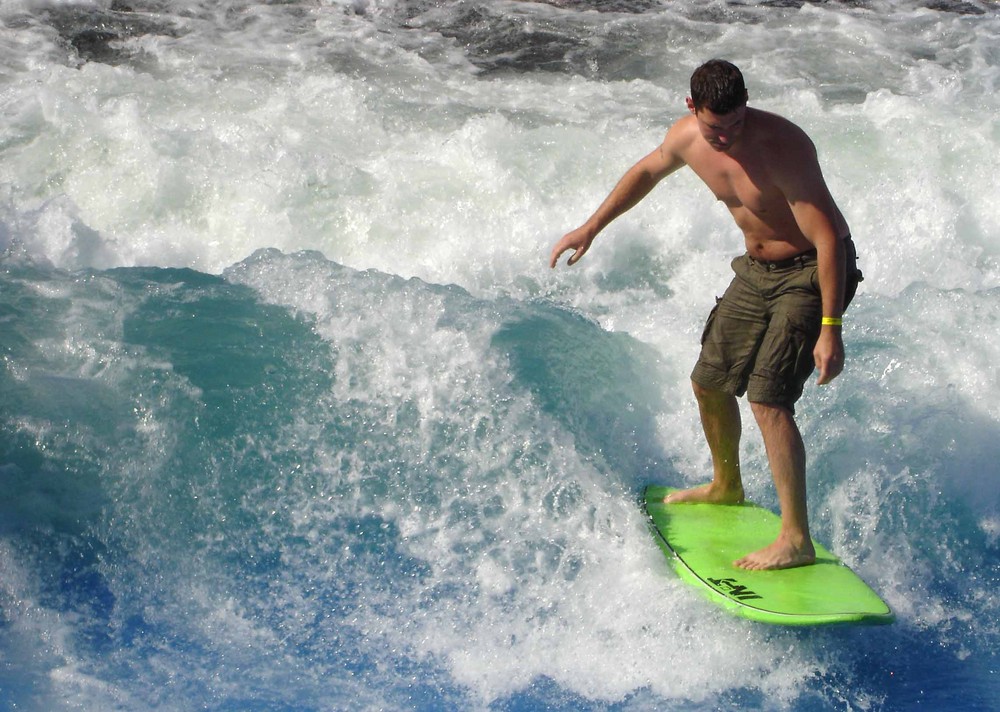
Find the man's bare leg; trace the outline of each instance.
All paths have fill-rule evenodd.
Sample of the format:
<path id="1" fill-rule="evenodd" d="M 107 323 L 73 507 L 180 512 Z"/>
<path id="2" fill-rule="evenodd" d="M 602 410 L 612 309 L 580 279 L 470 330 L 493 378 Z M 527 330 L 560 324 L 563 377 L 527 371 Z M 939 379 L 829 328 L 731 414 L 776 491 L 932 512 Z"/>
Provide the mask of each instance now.
<path id="1" fill-rule="evenodd" d="M 775 542 L 764 548 L 749 554 L 734 563 L 737 567 L 754 570 L 790 568 L 815 563 L 815 550 L 809 534 L 806 491 L 806 455 L 801 436 L 791 411 L 782 406 L 770 404 L 752 403 L 753 412 L 761 431 L 780 504 L 782 520 L 781 529 Z"/>
<path id="2" fill-rule="evenodd" d="M 739 458 L 739 445 L 741 434 L 741 420 L 737 399 L 732 395 L 708 389 L 693 382 L 694 391 L 698 401 L 703 428 L 713 460 L 713 479 L 711 483 L 697 487 L 672 493 L 663 500 L 668 503 L 699 502 L 735 504 L 743 501 L 744 493 L 741 478 Z"/>

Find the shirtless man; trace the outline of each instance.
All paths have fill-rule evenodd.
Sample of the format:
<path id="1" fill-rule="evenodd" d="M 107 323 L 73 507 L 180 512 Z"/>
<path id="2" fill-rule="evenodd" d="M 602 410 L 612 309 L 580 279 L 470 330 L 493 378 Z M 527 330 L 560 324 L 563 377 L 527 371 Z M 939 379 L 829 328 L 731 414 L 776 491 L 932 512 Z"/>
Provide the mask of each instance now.
<path id="1" fill-rule="evenodd" d="M 799 127 L 779 116 L 746 106 L 748 96 L 740 70 L 728 62 L 713 59 L 697 69 L 691 77 L 691 96 L 685 100 L 690 113 L 669 128 L 663 143 L 631 168 L 586 223 L 561 238 L 552 251 L 549 265 L 554 268 L 563 252 L 574 250 L 567 263 L 573 265 L 587 252 L 599 231 L 642 200 L 661 179 L 688 165 L 730 211 L 745 240 L 746 254 L 732 261 L 735 278 L 709 317 L 692 381 L 713 463 L 713 480 L 706 485 L 670 494 L 665 502 L 739 503 L 744 499 L 739 460 L 741 421 L 737 398 L 745 393 L 762 434 L 780 505 L 783 525 L 775 542 L 734 562 L 745 569 L 779 569 L 811 564 L 816 559 L 808 528 L 804 446 L 794 418 L 794 405 L 814 368 L 819 370 L 818 384 L 827 384 L 841 372 L 845 361 L 840 318 L 861 277 L 846 221 L 831 196 L 823 178 L 813 143 Z"/>

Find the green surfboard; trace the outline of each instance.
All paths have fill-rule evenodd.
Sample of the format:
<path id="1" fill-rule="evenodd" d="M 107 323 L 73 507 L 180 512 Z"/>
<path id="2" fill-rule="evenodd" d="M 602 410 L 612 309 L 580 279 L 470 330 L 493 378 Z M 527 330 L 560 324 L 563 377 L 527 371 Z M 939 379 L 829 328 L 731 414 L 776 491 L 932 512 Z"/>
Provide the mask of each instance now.
<path id="1" fill-rule="evenodd" d="M 783 625 L 880 624 L 891 623 L 894 617 L 888 605 L 854 572 L 814 540 L 817 559 L 815 565 L 772 571 L 749 571 L 732 566 L 733 561 L 772 542 L 779 531 L 780 519 L 775 513 L 753 504 L 729 505 L 699 504 L 663 504 L 662 499 L 673 489 L 649 485 L 643 495 L 644 505 L 659 544 L 682 579 L 698 588 L 711 600 L 737 615 L 760 622 Z"/>

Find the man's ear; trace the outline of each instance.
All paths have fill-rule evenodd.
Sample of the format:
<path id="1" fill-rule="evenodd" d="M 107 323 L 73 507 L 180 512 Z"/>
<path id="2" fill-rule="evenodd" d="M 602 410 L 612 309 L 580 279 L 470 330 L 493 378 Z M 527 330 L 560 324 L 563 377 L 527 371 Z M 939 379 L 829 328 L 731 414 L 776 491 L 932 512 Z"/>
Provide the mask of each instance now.
<path id="1" fill-rule="evenodd" d="M 687 107 L 692 114 L 696 114 L 697 111 L 692 98 L 686 97 L 686 103 Z"/>

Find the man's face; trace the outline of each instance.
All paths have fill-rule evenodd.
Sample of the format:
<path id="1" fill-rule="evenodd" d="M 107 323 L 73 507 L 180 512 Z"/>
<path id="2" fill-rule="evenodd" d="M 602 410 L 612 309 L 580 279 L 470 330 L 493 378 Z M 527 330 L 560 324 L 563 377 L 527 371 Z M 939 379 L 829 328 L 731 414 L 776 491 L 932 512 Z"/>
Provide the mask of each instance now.
<path id="1" fill-rule="evenodd" d="M 717 114 L 706 108 L 695 110 L 692 105 L 691 109 L 696 117 L 701 134 L 713 149 L 722 152 L 728 152 L 739 140 L 745 127 L 746 107 L 742 106 L 732 112 L 724 114 Z"/>

